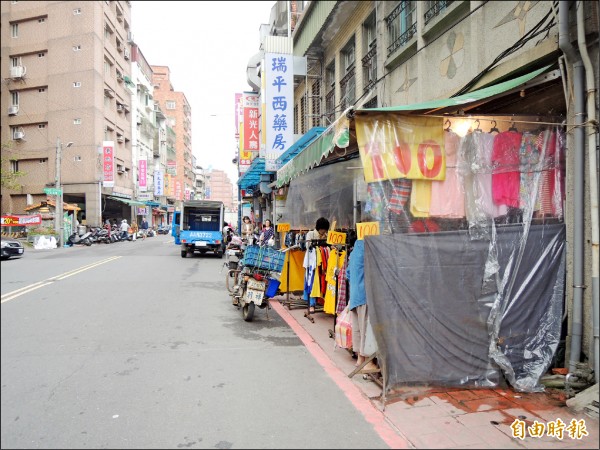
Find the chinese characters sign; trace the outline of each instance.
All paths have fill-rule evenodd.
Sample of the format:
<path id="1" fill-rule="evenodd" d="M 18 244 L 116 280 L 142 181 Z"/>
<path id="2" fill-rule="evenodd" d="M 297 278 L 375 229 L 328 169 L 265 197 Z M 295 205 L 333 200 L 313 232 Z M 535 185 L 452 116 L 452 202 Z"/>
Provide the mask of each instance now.
<path id="1" fill-rule="evenodd" d="M 158 170 L 154 172 L 154 195 L 157 196 L 163 196 L 164 194 L 164 176 L 162 171 Z"/>
<path id="2" fill-rule="evenodd" d="M 240 109 L 241 102 L 242 98 L 242 94 L 240 93 L 235 93 L 235 106 L 234 104 L 235 112 L 235 139 L 239 139 Z"/>
<path id="3" fill-rule="evenodd" d="M 240 169 L 240 173 L 246 172 L 252 161 L 258 155 L 259 149 L 259 97 L 257 93 L 249 92 L 244 92 L 242 97 L 243 119 L 243 123 L 241 136 L 242 144 L 240 147 L 240 156 L 239 161 Z"/>
<path id="4" fill-rule="evenodd" d="M 138 162 L 138 171 L 139 185 L 140 191 L 146 191 L 147 189 L 147 160 L 145 159 L 140 159 Z"/>
<path id="5" fill-rule="evenodd" d="M 176 180 L 175 183 L 175 196 L 176 200 L 182 200 L 183 198 L 182 185 L 180 180 Z"/>
<path id="6" fill-rule="evenodd" d="M 266 86 L 266 133 L 265 164 L 265 171 L 275 171 L 279 169 L 276 163 L 277 158 L 293 144 L 294 133 L 293 98 L 293 55 L 287 54 L 266 53 L 265 58 Z"/>
<path id="7" fill-rule="evenodd" d="M 114 187 L 114 141 L 103 141 L 102 147 L 103 147 L 102 155 L 103 177 L 103 187 Z"/>
<path id="8" fill-rule="evenodd" d="M 1 218 L 1 226 L 25 226 L 42 225 L 42 217 L 39 213 L 34 215 L 3 215 Z"/>

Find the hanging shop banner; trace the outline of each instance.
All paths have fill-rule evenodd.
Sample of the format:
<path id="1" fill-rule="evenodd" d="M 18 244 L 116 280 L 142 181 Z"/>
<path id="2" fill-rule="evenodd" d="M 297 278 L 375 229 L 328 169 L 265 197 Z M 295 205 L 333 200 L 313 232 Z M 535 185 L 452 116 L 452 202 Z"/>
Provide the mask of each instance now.
<path id="1" fill-rule="evenodd" d="M 162 171 L 158 170 L 154 172 L 154 195 L 157 196 L 163 196 L 164 194 L 164 175 Z"/>
<path id="2" fill-rule="evenodd" d="M 243 92 L 243 143 L 242 150 L 248 151 L 259 152 L 259 97 L 258 93 L 250 92 Z"/>
<path id="3" fill-rule="evenodd" d="M 103 147 L 102 155 L 103 161 L 103 187 L 114 187 L 114 141 L 103 141 L 102 147 Z"/>
<path id="4" fill-rule="evenodd" d="M 266 130 L 265 171 L 277 171 L 281 166 L 275 161 L 294 143 L 293 110 L 293 91 L 294 87 L 293 76 L 293 56 L 290 54 L 268 53 L 265 56 L 266 88 Z"/>
<path id="5" fill-rule="evenodd" d="M 357 115 L 355 119 L 357 140 L 366 183 L 401 178 L 428 180 L 445 180 L 445 155 L 443 133 L 443 118 L 415 117 L 403 115 L 382 113 L 382 114 Z"/>
<path id="6" fill-rule="evenodd" d="M 175 183 L 175 199 L 178 200 L 183 200 L 183 195 L 181 182 L 180 180 L 176 180 Z"/>
<path id="7" fill-rule="evenodd" d="M 168 174 L 173 175 L 173 176 L 177 174 L 177 165 L 176 161 L 172 160 L 168 160 L 167 163 L 167 168 L 166 170 Z"/>
<path id="8" fill-rule="evenodd" d="M 1 216 L 1 226 L 27 226 L 42 225 L 42 218 L 41 214 L 36 214 L 34 215 L 5 215 Z"/>
<path id="9" fill-rule="evenodd" d="M 165 176 L 165 188 L 166 196 L 173 197 L 174 197 L 175 193 L 175 185 L 174 187 L 175 182 L 174 177 L 170 174 L 167 173 Z"/>
<path id="10" fill-rule="evenodd" d="M 149 214 L 149 207 L 136 207 L 136 215 L 141 216 L 145 216 Z"/>
<path id="11" fill-rule="evenodd" d="M 140 159 L 138 162 L 138 176 L 139 190 L 142 191 L 146 191 L 147 189 L 147 161 L 144 157 L 144 159 Z"/>
<path id="12" fill-rule="evenodd" d="M 240 104 L 242 97 L 242 93 L 235 93 L 235 99 L 234 106 L 235 112 L 234 116 L 235 126 L 235 139 L 239 139 L 239 120 L 240 108 Z"/>

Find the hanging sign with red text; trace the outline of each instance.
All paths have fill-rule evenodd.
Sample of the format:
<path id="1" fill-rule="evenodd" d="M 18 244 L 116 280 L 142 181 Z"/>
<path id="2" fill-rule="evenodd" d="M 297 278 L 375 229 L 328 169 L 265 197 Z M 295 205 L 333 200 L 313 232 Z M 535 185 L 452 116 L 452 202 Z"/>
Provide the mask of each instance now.
<path id="1" fill-rule="evenodd" d="M 356 115 L 355 119 L 357 140 L 366 183 L 401 178 L 431 180 L 445 180 L 445 155 L 443 133 L 443 118 L 418 117 L 389 113 Z"/>

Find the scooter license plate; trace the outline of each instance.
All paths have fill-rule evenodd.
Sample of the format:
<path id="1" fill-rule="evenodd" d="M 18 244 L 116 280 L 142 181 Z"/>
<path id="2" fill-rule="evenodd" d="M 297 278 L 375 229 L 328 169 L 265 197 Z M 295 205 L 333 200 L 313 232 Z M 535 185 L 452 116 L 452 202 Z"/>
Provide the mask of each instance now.
<path id="1" fill-rule="evenodd" d="M 246 294 L 246 302 L 253 302 L 257 305 L 261 305 L 264 296 L 264 292 L 259 290 L 249 289 L 247 289 Z"/>

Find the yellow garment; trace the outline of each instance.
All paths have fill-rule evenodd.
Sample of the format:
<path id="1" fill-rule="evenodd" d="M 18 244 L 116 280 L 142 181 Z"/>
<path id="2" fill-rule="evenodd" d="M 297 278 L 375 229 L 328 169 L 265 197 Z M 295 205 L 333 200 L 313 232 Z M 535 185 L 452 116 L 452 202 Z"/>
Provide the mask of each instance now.
<path id="1" fill-rule="evenodd" d="M 316 251 L 316 266 L 315 270 L 314 279 L 310 296 L 311 297 L 321 298 L 322 296 L 321 292 L 320 279 L 320 268 L 322 265 L 322 255 L 321 250 L 318 246 L 313 250 Z"/>
<path id="2" fill-rule="evenodd" d="M 428 180 L 413 180 L 411 195 L 410 212 L 415 217 L 429 217 L 429 213 L 431 201 L 431 188 L 432 182 Z"/>
<path id="3" fill-rule="evenodd" d="M 329 259 L 328 260 L 326 277 L 327 285 L 324 301 L 324 312 L 328 314 L 335 314 L 335 297 L 336 293 L 335 289 L 336 285 L 335 273 L 336 265 L 339 270 L 343 265 L 345 260 L 346 252 L 342 251 L 338 254 L 335 248 L 330 251 Z"/>
<path id="4" fill-rule="evenodd" d="M 289 292 L 298 291 L 303 291 L 304 287 L 304 269 L 303 264 L 305 252 L 300 250 L 291 250 L 286 252 L 284 262 L 283 268 L 280 279 L 280 291 L 287 293 L 288 291 L 287 277 L 288 259 L 290 268 L 289 286 L 290 286 Z"/>

